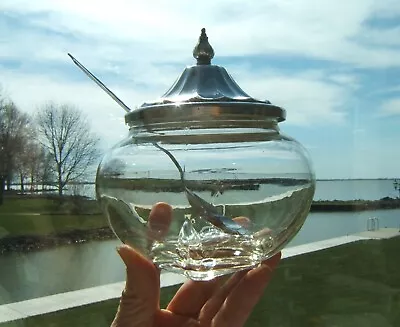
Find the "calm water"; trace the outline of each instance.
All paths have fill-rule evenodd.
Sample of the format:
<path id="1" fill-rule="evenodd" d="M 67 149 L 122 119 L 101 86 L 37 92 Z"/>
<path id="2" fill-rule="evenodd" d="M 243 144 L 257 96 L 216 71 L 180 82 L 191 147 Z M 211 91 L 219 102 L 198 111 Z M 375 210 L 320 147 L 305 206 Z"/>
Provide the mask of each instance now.
<path id="1" fill-rule="evenodd" d="M 124 267 L 116 253 L 115 248 L 120 242 L 111 240 L 109 241 L 96 241 L 78 245 L 65 246 L 52 249 L 24 254 L 8 254 L 0 257 L 0 304 L 85 288 L 124 280 L 125 276 Z M 390 210 L 367 211 L 356 213 L 310 213 L 305 224 L 299 233 L 292 241 L 289 246 L 293 246 L 334 237 L 357 233 L 366 230 L 367 219 L 371 217 L 379 217 L 381 227 L 391 227 L 398 228 L 400 224 L 400 209 Z"/>
<path id="2" fill-rule="evenodd" d="M 373 200 L 377 200 L 386 197 L 390 197 L 394 198 L 399 196 L 399 192 L 396 191 L 393 186 L 394 179 L 386 179 L 384 180 L 319 180 L 316 184 L 316 190 L 314 200 L 350 200 L 354 199 Z M 94 198 L 95 196 L 94 185 L 83 185 L 78 187 L 74 190 L 80 194 Z M 72 193 L 72 188 L 68 191 Z"/>
<path id="3" fill-rule="evenodd" d="M 125 269 L 116 253 L 115 248 L 120 242 L 114 240 L 90 242 L 85 244 L 66 246 L 41 251 L 22 254 L 9 254 L 0 256 L 0 304 L 8 303 L 33 298 L 115 282 L 125 280 Z M 380 221 L 380 227 L 400 228 L 400 209 L 394 210 L 382 210 L 353 213 L 342 212 L 338 213 L 310 213 L 302 229 L 292 241 L 289 246 L 293 246 L 311 242 L 365 231 L 368 217 L 378 217 Z M 366 199 L 373 200 L 388 196 L 394 197 L 397 195 L 394 190 L 392 180 L 362 180 L 358 181 L 318 181 L 315 198 L 328 200 L 337 199 L 343 200 L 352 199 Z M 86 192 L 94 187 L 90 185 L 90 188 L 86 187 Z"/>
<path id="4" fill-rule="evenodd" d="M 388 179 L 386 180 L 343 180 L 321 181 L 317 181 L 316 191 L 314 198 L 316 200 L 350 200 L 354 199 L 373 200 L 377 200 L 386 197 L 390 197 L 394 198 L 400 195 L 398 191 L 395 190 L 393 185 L 394 179 Z"/>

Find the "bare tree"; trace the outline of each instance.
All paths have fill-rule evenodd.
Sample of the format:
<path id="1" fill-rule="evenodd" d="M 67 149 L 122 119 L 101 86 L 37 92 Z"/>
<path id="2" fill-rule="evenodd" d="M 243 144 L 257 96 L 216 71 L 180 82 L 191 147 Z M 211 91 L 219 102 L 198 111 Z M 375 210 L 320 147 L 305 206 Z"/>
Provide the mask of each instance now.
<path id="1" fill-rule="evenodd" d="M 38 180 L 41 184 L 42 190 L 46 190 L 46 186 L 53 185 L 54 185 L 54 181 L 56 180 L 55 173 L 53 158 L 52 154 L 44 148 L 42 148 L 42 159 L 40 163 L 38 174 Z"/>
<path id="2" fill-rule="evenodd" d="M 20 191 L 23 192 L 25 191 L 25 184 L 29 174 L 29 169 L 28 167 L 30 159 L 30 153 L 27 151 L 20 151 L 17 155 L 15 165 L 15 171 L 18 175 L 18 177 L 20 185 Z"/>
<path id="3" fill-rule="evenodd" d="M 50 176 L 54 180 L 54 174 L 53 176 L 49 175 L 47 171 L 52 168 L 49 164 L 48 155 L 43 147 L 39 143 L 36 138 L 32 137 L 23 144 L 23 151 L 18 152 L 16 163 L 16 171 L 19 177 L 20 188 L 22 192 L 26 189 L 23 188 L 28 181 L 30 185 L 30 191 L 34 191 L 37 186 L 42 182 L 42 190 L 43 188 L 44 180 L 43 176 L 47 173 L 46 179 L 46 183 L 51 184 Z"/>
<path id="4" fill-rule="evenodd" d="M 31 129 L 30 120 L 27 114 L 22 113 L 13 102 L 2 99 L 0 99 L 0 205 L 2 202 L 4 189 L 6 183 L 8 191 L 10 189 L 12 178 L 16 171 L 17 156 L 24 150 L 24 145 L 31 136 Z"/>
<path id="5" fill-rule="evenodd" d="M 35 186 L 38 184 L 40 176 L 40 172 L 41 166 L 45 156 L 45 153 L 40 145 L 36 142 L 32 142 L 30 145 L 30 150 L 27 152 L 29 153 L 28 160 L 26 166 L 28 174 L 28 176 L 30 184 L 30 190 L 33 191 L 35 190 Z"/>
<path id="6" fill-rule="evenodd" d="M 95 134 L 90 131 L 90 124 L 86 117 L 83 116 L 80 110 L 70 105 L 64 104 L 58 105 L 53 103 L 49 103 L 40 108 L 37 117 L 38 131 L 41 142 L 51 155 L 55 168 L 55 173 L 57 177 L 57 186 L 59 195 L 63 195 L 63 191 L 65 187 L 69 182 L 76 181 L 85 176 L 89 169 L 98 160 L 99 154 L 99 139 Z"/>
<path id="7" fill-rule="evenodd" d="M 1 85 L 0 88 L 0 205 L 3 204 L 3 197 L 5 185 L 6 166 L 5 159 L 4 131 L 6 127 L 5 125 L 5 121 L 3 116 L 4 114 L 4 100 Z"/>

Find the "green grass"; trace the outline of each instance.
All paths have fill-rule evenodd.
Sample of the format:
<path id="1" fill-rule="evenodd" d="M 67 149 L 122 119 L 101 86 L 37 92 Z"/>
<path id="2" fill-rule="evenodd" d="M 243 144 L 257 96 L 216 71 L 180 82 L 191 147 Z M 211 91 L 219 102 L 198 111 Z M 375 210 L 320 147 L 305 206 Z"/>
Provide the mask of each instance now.
<path id="1" fill-rule="evenodd" d="M 63 233 L 76 230 L 87 230 L 101 228 L 108 226 L 106 219 L 102 214 L 94 215 L 40 215 L 36 216 L 28 215 L 9 215 L 5 214 L 0 216 L 0 229 L 2 232 L 3 236 L 11 237 L 26 236 L 42 236 Z"/>
<path id="2" fill-rule="evenodd" d="M 100 211 L 96 201 L 79 198 L 66 197 L 62 198 L 54 197 L 48 197 L 46 198 L 38 196 L 31 197 L 25 196 L 14 197 L 5 197 L 4 204 L 0 206 L 0 237 L 37 236 L 43 236 L 68 232 L 76 230 L 87 230 L 101 228 L 109 226 L 104 216 Z"/>
<path id="3" fill-rule="evenodd" d="M 5 236 L 9 237 L 30 236 L 43 236 L 61 233 L 67 233 L 74 230 L 83 231 L 101 228 L 109 226 L 96 201 L 82 198 L 49 196 L 48 197 L 38 196 L 20 196 L 12 195 L 5 197 L 3 205 L 0 206 L 0 238 Z M 352 208 L 353 204 L 341 201 L 335 201 L 331 202 L 317 202 L 313 204 L 313 210 L 338 210 Z M 353 201 L 355 205 L 359 201 Z M 365 201 L 360 203 L 365 205 Z"/>
<path id="4" fill-rule="evenodd" d="M 263 297 L 254 310 L 245 327 L 292 326 L 298 327 L 359 326 L 400 326 L 400 262 L 398 252 L 400 248 L 400 237 L 387 240 L 369 240 L 345 245 L 283 260 Z M 21 326 L 28 327 L 55 326 L 59 327 L 80 326 L 110 326 L 118 304 L 117 299 L 104 302 L 7 323 L 0 324 L 0 327 L 8 327 Z M 165 307 L 179 286 L 161 289 L 161 306 Z"/>
<path id="5" fill-rule="evenodd" d="M 40 196 L 6 196 L 3 203 L 0 207 L 0 214 L 13 213 L 46 213 L 50 214 L 73 213 L 78 210 L 81 213 L 100 213 L 100 210 L 97 201 L 84 198 L 64 196 L 66 197 L 50 196 L 46 197 Z"/>
<path id="6" fill-rule="evenodd" d="M 27 198 L 20 196 L 22 197 L 5 198 L 4 203 L 0 207 L 0 214 L 13 213 L 35 213 L 54 212 L 58 212 L 56 201 L 51 200 L 46 198 L 34 197 Z"/>

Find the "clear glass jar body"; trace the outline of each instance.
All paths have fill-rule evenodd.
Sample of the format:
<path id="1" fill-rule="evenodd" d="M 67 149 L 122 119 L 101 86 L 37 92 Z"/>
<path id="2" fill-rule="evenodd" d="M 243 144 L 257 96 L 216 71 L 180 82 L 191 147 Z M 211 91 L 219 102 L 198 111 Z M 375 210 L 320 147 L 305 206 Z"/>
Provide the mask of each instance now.
<path id="1" fill-rule="evenodd" d="M 298 142 L 279 133 L 276 123 L 268 127 L 256 128 L 237 127 L 172 129 L 155 132 L 139 128 L 131 129 L 129 136 L 106 155 L 99 166 L 96 181 L 97 197 L 112 229 L 121 241 L 131 246 L 163 269 L 183 274 L 194 280 L 207 280 L 239 270 L 253 267 L 278 252 L 292 239 L 302 226 L 308 214 L 315 188 L 315 177 L 306 151 Z M 165 202 L 171 205 L 173 210 L 172 219 L 167 217 L 165 221 L 151 222 L 148 217 L 152 206 L 158 202 Z M 213 216 L 199 210 L 194 202 L 199 198 L 212 205 Z"/>

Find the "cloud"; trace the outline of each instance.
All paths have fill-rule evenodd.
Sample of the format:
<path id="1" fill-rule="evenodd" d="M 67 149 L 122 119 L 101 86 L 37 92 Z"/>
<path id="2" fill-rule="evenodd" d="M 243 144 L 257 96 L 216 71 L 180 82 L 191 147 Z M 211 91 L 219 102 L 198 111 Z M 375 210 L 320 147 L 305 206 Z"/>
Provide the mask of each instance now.
<path id="1" fill-rule="evenodd" d="M 67 103 L 78 106 L 90 119 L 94 131 L 101 135 L 105 147 L 109 147 L 119 140 L 127 135 L 128 129 L 124 124 L 124 113 L 122 109 L 102 91 L 94 85 L 89 82 L 70 82 L 59 80 L 55 80 L 45 75 L 27 75 L 10 72 L 0 69 L 0 75 L 7 83 L 4 87 L 5 91 L 22 110 L 32 115 L 39 109 L 42 104 L 51 101 L 58 103 Z M 125 90 L 120 89 L 120 94 L 126 95 L 131 94 L 127 98 L 135 97 L 135 95 Z"/>
<path id="2" fill-rule="evenodd" d="M 237 81 L 240 86 L 253 97 L 270 101 L 274 104 L 285 108 L 287 112 L 287 123 L 296 125 L 329 124 L 339 124 L 343 123 L 346 117 L 346 102 L 351 93 L 347 87 L 328 82 L 323 79 L 324 74 L 324 70 L 318 71 L 304 72 L 290 75 L 262 69 L 251 73 L 245 68 L 233 69 L 238 75 Z"/>
<path id="3" fill-rule="evenodd" d="M 373 7 L 372 16 L 374 18 L 399 18 L 400 16 L 400 3 L 396 0 L 387 0 L 383 1 L 377 1 L 373 3 Z"/>
<path id="4" fill-rule="evenodd" d="M 400 115 L 400 97 L 398 98 L 393 98 L 386 101 L 381 105 L 381 109 L 380 111 L 383 116 L 389 116 Z"/>
<path id="5" fill-rule="evenodd" d="M 348 87 L 355 90 L 359 88 L 360 86 L 360 81 L 358 77 L 354 74 L 344 73 L 335 73 L 328 76 L 329 80 L 339 85 L 346 87 Z"/>
<path id="6" fill-rule="evenodd" d="M 158 97 L 171 85 L 182 69 L 184 64 L 193 62 L 190 52 L 199 33 L 200 21 L 209 28 L 209 36 L 218 56 L 238 56 L 243 58 L 250 55 L 269 54 L 300 56 L 368 67 L 400 65 L 400 57 L 396 51 L 384 48 L 368 46 L 357 41 L 364 31 L 375 32 L 374 27 L 364 25 L 368 17 L 385 17 L 388 13 L 386 7 L 371 0 L 364 0 L 336 3 L 331 0 L 315 7 L 315 1 L 307 0 L 295 3 L 280 1 L 255 1 L 237 11 L 233 1 L 206 1 L 193 12 L 193 5 L 183 1 L 170 2 L 164 1 L 140 3 L 131 1 L 119 0 L 112 2 L 92 2 L 38 0 L 34 2 L 3 0 L 0 5 L 7 22 L 18 25 L 0 45 L 0 57 L 20 60 L 21 68 L 30 72 L 32 81 L 42 79 L 41 75 L 30 71 L 34 66 L 54 64 L 52 74 L 56 74 L 57 68 L 65 77 L 55 94 L 67 94 L 66 98 L 71 98 L 71 92 L 79 92 L 77 86 L 68 85 L 67 78 L 74 69 L 65 54 L 70 51 L 92 71 L 108 84 L 118 85 L 121 97 L 136 105 Z M 288 109 L 288 123 L 303 125 L 322 122 L 342 123 L 346 116 L 346 100 L 361 83 L 355 74 L 320 70 L 311 70 L 304 67 L 302 74 L 284 74 L 278 71 L 250 72 L 246 69 L 239 69 L 241 86 L 255 97 L 266 98 Z M 73 97 L 86 105 L 99 107 L 96 101 Z M 54 81 L 49 79 L 39 82 L 50 89 L 55 88 Z M 395 11 L 400 7 L 394 3 L 392 7 Z M 83 90 L 82 84 L 78 82 L 79 90 Z"/>
<path id="7" fill-rule="evenodd" d="M 195 3 L 182 0 L 172 1 L 146 1 L 117 0 L 111 1 L 0 0 L 0 81 L 6 92 L 23 110 L 33 113 L 40 104 L 47 101 L 70 102 L 82 108 L 109 146 L 127 135 L 127 128 L 124 124 L 124 112 L 104 93 L 82 74 L 65 55 L 70 52 L 110 87 L 131 107 L 158 98 L 170 87 L 186 65 L 194 64 L 191 52 L 202 27 L 206 27 L 209 39 L 216 52 L 214 62 L 226 67 L 244 91 L 259 99 L 267 99 L 287 110 L 287 128 L 296 130 L 305 140 L 315 140 L 315 133 L 332 135 L 332 145 L 343 146 L 337 138 L 337 129 L 350 126 L 357 110 L 363 110 L 357 128 L 369 131 L 376 122 L 376 104 L 385 100 L 380 108 L 382 124 L 387 123 L 392 115 L 398 115 L 398 73 L 400 69 L 400 49 L 397 36 L 400 24 L 400 0 L 315 1 L 311 0 L 293 1 L 263 0 L 251 1 L 245 5 L 237 0 L 205 1 Z M 333 172 L 321 164 L 318 168 L 330 176 Z M 326 162 L 334 162 L 334 157 L 327 154 Z M 357 135 L 369 134 L 355 131 Z M 338 168 L 337 174 L 342 174 L 342 170 Z M 391 99 L 382 99 L 389 94 Z"/>
<path id="8" fill-rule="evenodd" d="M 400 57 L 397 50 L 366 44 L 362 40 L 366 32 L 372 34 L 378 30 L 372 26 L 365 26 L 364 22 L 371 17 L 384 16 L 391 12 L 398 12 L 400 5 L 394 2 L 389 9 L 387 2 L 380 3 L 370 0 L 357 0 L 338 3 L 334 1 L 322 1 L 316 5 L 314 0 L 307 0 L 295 2 L 279 1 L 254 1 L 244 6 L 238 1 L 203 1 L 197 6 L 185 1 L 173 1 L 138 2 L 123 0 L 116 0 L 112 2 L 86 1 L 60 1 L 40 0 L 28 2 L 24 1 L 3 0 L 0 5 L 4 15 L 25 20 L 32 28 L 32 35 L 38 28 L 53 34 L 75 37 L 69 41 L 70 48 L 81 49 L 83 57 L 88 58 L 95 53 L 97 58 L 104 63 L 109 59 L 120 61 L 166 61 L 180 63 L 191 56 L 187 49 L 193 48 L 193 42 L 203 25 L 208 28 L 211 42 L 216 48 L 216 53 L 221 56 L 239 56 L 261 54 L 289 54 L 339 62 L 360 67 L 383 67 L 400 66 Z M 46 52 L 50 53 L 50 47 L 55 43 L 42 43 L 47 48 Z"/>
<path id="9" fill-rule="evenodd" d="M 387 87 L 373 91 L 371 92 L 374 94 L 379 95 L 383 95 L 393 93 L 395 94 L 400 93 L 400 85 L 394 85 L 396 86 Z"/>
<path id="10" fill-rule="evenodd" d="M 229 67 L 238 76 L 236 80 L 243 89 L 255 98 L 271 101 L 273 104 L 284 107 L 287 111 L 287 124 L 306 126 L 313 124 L 340 124 L 344 122 L 346 115 L 346 102 L 351 93 L 346 87 L 324 81 L 318 77 L 324 73 L 284 75 L 274 71 L 260 70 L 256 72 L 238 67 Z M 6 88 L 12 97 L 22 109 L 28 112 L 33 112 L 38 105 L 50 100 L 58 102 L 69 102 L 77 105 L 93 118 L 93 124 L 107 125 L 111 116 L 112 121 L 119 122 L 114 129 L 100 129 L 107 133 L 106 139 L 116 139 L 108 135 L 113 131 L 121 130 L 123 115 L 122 109 L 91 81 L 84 76 L 82 80 L 72 80 L 41 74 L 21 74 L 0 68 L 0 74 L 7 83 Z M 136 88 L 128 82 L 122 83 L 106 83 L 127 105 L 133 108 L 146 101 L 154 100 L 163 94 L 173 82 L 178 75 L 174 73 L 164 74 L 160 71 L 150 70 L 151 79 L 143 81 L 149 83 L 146 88 Z M 159 78 L 164 81 L 165 86 L 151 85 L 151 80 Z M 71 63 L 71 70 L 77 69 Z"/>
<path id="11" fill-rule="evenodd" d="M 352 133 L 355 135 L 361 134 L 365 134 L 366 132 L 366 130 L 362 128 L 356 128 L 354 129 L 353 129 Z"/>
<path id="12" fill-rule="evenodd" d="M 399 51 L 400 43 L 400 26 L 382 29 L 367 29 L 363 35 L 362 40 L 369 43 L 370 45 L 377 46 L 393 47 L 396 51 Z"/>

